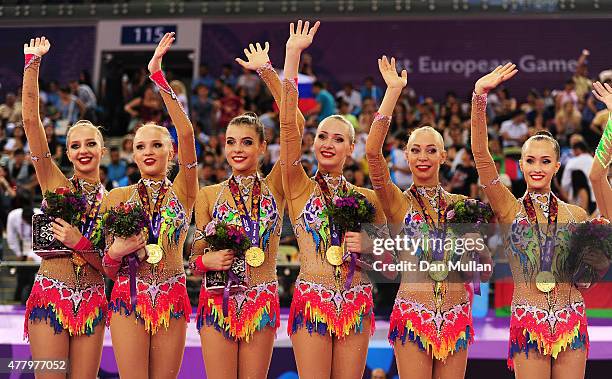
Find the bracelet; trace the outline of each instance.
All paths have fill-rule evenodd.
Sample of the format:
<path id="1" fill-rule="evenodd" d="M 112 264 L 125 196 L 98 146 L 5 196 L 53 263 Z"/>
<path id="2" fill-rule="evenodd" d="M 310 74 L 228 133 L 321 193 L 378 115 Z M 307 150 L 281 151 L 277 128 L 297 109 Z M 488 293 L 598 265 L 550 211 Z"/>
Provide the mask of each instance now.
<path id="1" fill-rule="evenodd" d="M 46 152 L 44 155 L 40 156 L 33 155 L 32 152 L 30 155 L 31 159 L 33 162 L 37 162 L 41 159 L 46 158 L 51 158 L 51 156 L 52 156 L 50 152 Z"/>
<path id="2" fill-rule="evenodd" d="M 499 176 L 494 179 L 488 184 L 487 185 L 483 184 L 479 185 L 484 189 L 485 189 L 489 187 L 500 183 L 501 182 L 501 178 Z"/>
<path id="3" fill-rule="evenodd" d="M 298 85 L 298 81 L 297 77 L 293 79 L 286 79 L 285 77 L 284 81 L 290 84 L 293 88 L 294 89 L 298 92 L 298 97 L 299 95 Z"/>
<path id="4" fill-rule="evenodd" d="M 485 112 L 486 111 L 487 101 L 487 93 L 485 93 L 481 95 L 479 95 L 474 92 L 473 91 L 472 98 L 472 103 L 476 106 L 477 110 L 481 112 Z"/>
<path id="5" fill-rule="evenodd" d="M 183 164 L 179 162 L 180 167 L 181 166 L 183 166 L 187 169 L 192 169 L 198 166 L 198 164 L 197 160 L 193 162 L 188 164 L 184 165 Z"/>
<path id="6" fill-rule="evenodd" d="M 25 54 L 25 58 L 24 71 L 34 63 L 35 61 L 40 60 L 41 57 L 35 54 Z"/>
<path id="7" fill-rule="evenodd" d="M 264 72 L 272 70 L 273 72 L 274 70 L 274 69 L 271 63 L 271 61 L 268 61 L 268 62 L 261 66 L 256 69 L 256 73 L 261 77 L 263 76 Z"/>
<path id="8" fill-rule="evenodd" d="M 384 115 L 376 111 L 373 122 L 381 121 L 381 120 L 387 123 L 390 123 L 391 121 L 391 116 Z"/>
<path id="9" fill-rule="evenodd" d="M 177 97 L 171 86 L 169 84 L 162 70 L 160 70 L 148 76 L 156 85 L 159 89 L 165 92 L 170 95 L 173 100 L 177 100 Z M 183 113 L 187 114 L 180 101 L 177 101 L 179 106 Z"/>

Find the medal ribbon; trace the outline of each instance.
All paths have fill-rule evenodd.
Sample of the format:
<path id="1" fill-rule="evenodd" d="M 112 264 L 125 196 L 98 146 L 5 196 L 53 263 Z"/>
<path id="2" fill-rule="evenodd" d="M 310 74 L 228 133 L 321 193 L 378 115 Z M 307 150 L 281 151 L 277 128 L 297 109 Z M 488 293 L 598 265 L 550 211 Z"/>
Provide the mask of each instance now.
<path id="1" fill-rule="evenodd" d="M 104 188 L 100 182 L 98 185 L 98 191 L 95 198 L 94 202 L 91 207 L 88 213 L 81 216 L 81 226 L 80 230 L 83 236 L 90 239 L 92 233 L 95 227 L 95 222 L 99 214 L 101 207 L 103 197 L 104 193 Z M 77 178 L 74 176 L 70 179 L 76 191 L 81 191 L 81 187 Z"/>
<path id="2" fill-rule="evenodd" d="M 440 187 L 438 190 L 438 202 L 437 206 L 438 218 L 438 225 L 436 225 L 431 217 L 427 212 L 425 204 L 414 183 L 409 190 L 416 200 L 428 225 L 434 230 L 434 238 L 442 237 L 442 245 L 440 249 L 436 248 L 437 243 L 434 243 L 434 250 L 432 255 L 433 261 L 441 261 L 444 257 L 444 241 L 446 237 L 446 210 L 447 206 L 446 201 L 442 195 Z"/>
<path id="3" fill-rule="evenodd" d="M 320 188 L 323 195 L 324 200 L 326 207 L 330 207 L 333 201 L 333 196 L 329 187 L 323 176 L 320 171 L 317 171 L 315 178 Z M 331 216 L 328 216 L 331 238 L 331 242 L 332 246 L 341 246 L 341 234 L 338 226 L 333 223 Z M 346 192 L 346 181 L 342 180 L 343 191 Z"/>
<path id="4" fill-rule="evenodd" d="M 537 219 L 537 214 L 530 195 L 527 193 L 523 198 L 523 202 L 530 224 L 534 226 L 537 234 L 538 242 L 540 249 L 540 271 L 551 271 L 552 263 L 552 257 L 554 252 L 555 242 L 555 237 L 557 228 L 558 206 L 557 198 L 550 192 L 549 206 L 548 225 L 546 232 L 546 236 L 544 244 L 542 243 L 539 225 Z"/>
<path id="5" fill-rule="evenodd" d="M 251 191 L 251 204 L 250 215 L 248 214 L 245 203 L 238 184 L 234 176 L 229 179 L 229 188 L 236 206 L 238 209 L 243 226 L 250 240 L 253 247 L 259 247 L 260 238 L 259 233 L 260 210 L 261 194 L 261 184 L 258 176 L 255 176 Z"/>
<path id="6" fill-rule="evenodd" d="M 315 178 L 321 189 L 326 206 L 329 207 L 333 204 L 333 197 L 328 185 L 320 171 L 317 171 Z M 347 275 L 344 285 L 345 290 L 349 290 L 351 286 L 356 268 L 356 263 L 358 254 L 351 252 L 349 257 L 351 258 Z M 341 242 L 340 233 L 338 226 L 334 224 L 332 218 L 328 216 L 330 228 L 332 246 L 340 246 Z M 345 181 L 341 179 L 342 181 L 342 188 L 343 192 L 347 192 L 347 186 Z"/>
<path id="7" fill-rule="evenodd" d="M 169 187 L 165 182 L 162 184 L 154 204 L 154 209 L 151 215 L 150 202 L 146 186 L 141 179 L 138 184 L 138 191 L 141 202 L 148 217 L 148 227 L 149 231 L 148 236 L 148 244 L 158 244 L 159 235 L 161 226 L 161 206 Z"/>

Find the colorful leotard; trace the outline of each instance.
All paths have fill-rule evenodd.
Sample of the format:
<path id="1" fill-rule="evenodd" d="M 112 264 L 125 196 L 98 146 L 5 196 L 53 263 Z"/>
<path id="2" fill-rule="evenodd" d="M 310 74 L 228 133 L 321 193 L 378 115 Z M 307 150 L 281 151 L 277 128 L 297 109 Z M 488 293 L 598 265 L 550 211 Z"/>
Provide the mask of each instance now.
<path id="1" fill-rule="evenodd" d="M 29 322 L 46 321 L 58 334 L 65 330 L 71 335 L 92 335 L 98 324 L 104 324 L 107 306 L 102 273 L 101 255 L 94 252 L 95 248 L 90 245 L 87 252 L 81 253 L 88 263 L 78 269 L 71 258 L 43 259 L 26 306 L 24 335 L 27 339 Z M 41 58 L 36 56 L 31 56 L 24 72 L 23 101 L 23 113 L 24 125 L 31 152 L 32 160 L 42 191 L 54 191 L 61 186 L 76 191 L 75 186 L 86 195 L 88 203 L 87 213 L 107 195 L 100 183 L 90 183 L 82 179 L 68 180 L 51 157 L 44 130 L 40 121 L 39 110 L 38 75 Z M 92 226 L 91 240 L 97 234 L 101 213 L 96 213 Z"/>
<path id="2" fill-rule="evenodd" d="M 557 200 L 557 231 L 555 235 L 555 248 L 552 258 L 552 271 L 557 279 L 557 283 L 553 290 L 547 294 L 538 290 L 535 283 L 536 274 L 540 271 L 540 250 L 537 231 L 541 230 L 541 241 L 545 238 L 544 232 L 550 211 L 549 206 L 552 193 L 537 194 L 528 192 L 523 198 L 518 199 L 500 182 L 492 157 L 488 151 L 485 109 L 486 105 L 486 95 L 479 96 L 474 94 L 472 101 L 472 147 L 477 169 L 490 203 L 500 223 L 510 226 L 510 232 L 506 237 L 505 245 L 515 284 L 512 302 L 508 365 L 513 368 L 513 355 L 523 353 L 528 354 L 530 350 L 556 358 L 561 351 L 568 349 L 588 349 L 589 344 L 584 303 L 581 293 L 572 285 L 570 280 L 558 280 L 563 274 L 563 266 L 569 254 L 569 229 L 572 224 L 587 220 L 587 215 L 583 209 Z M 530 215 L 524 201 L 525 196 L 531 198 L 534 214 Z M 543 227 L 536 229 L 529 221 L 530 217 Z"/>
<path id="3" fill-rule="evenodd" d="M 142 198 L 157 199 L 161 191 L 165 194 L 160 205 L 161 221 L 157 243 L 163 250 L 163 257 L 157 264 L 151 264 L 146 261 L 140 262 L 136 276 L 137 282 L 136 304 L 131 303 L 128 268 L 124 265 L 105 266 L 106 273 L 115 280 L 109 307 L 111 313 L 135 314 L 136 318 L 144 324 L 145 330 L 153 334 L 162 326 L 167 328 L 171 318 L 189 320 L 191 309 L 186 287 L 186 279 L 183 261 L 183 248 L 190 222 L 198 187 L 196 156 L 193 129 L 180 103 L 167 82 L 162 72 L 158 71 L 149 77 L 160 87 L 162 97 L 178 133 L 179 143 L 178 156 L 179 172 L 173 183 L 164 176 L 156 178 L 144 177 L 137 184 L 112 190 L 109 194 L 106 209 L 114 207 L 122 203 L 131 204 L 140 204 L 152 214 L 156 205 L 151 200 L 144 206 Z M 111 246 L 114 236 L 107 234 L 107 247 Z M 139 194 L 139 186 L 145 190 L 147 196 Z"/>
<path id="4" fill-rule="evenodd" d="M 163 184 L 170 187 L 165 196 L 161 207 L 162 223 L 159 240 L 164 252 L 163 258 L 158 264 L 152 265 L 145 261 L 140 263 L 137 274 L 137 290 L 136 307 L 131 304 L 128 268 L 124 264 L 117 273 L 107 270 L 110 277 L 114 279 L 116 274 L 115 284 L 112 291 L 109 307 L 112 317 L 114 313 L 123 313 L 129 315 L 134 312 L 137 319 L 144 323 L 145 329 L 153 334 L 162 326 L 168 327 L 170 318 L 184 318 L 188 321 L 191 311 L 191 307 L 187 293 L 182 251 L 191 216 L 191 209 L 183 205 L 184 201 L 188 204 L 193 203 L 180 200 L 179 195 L 184 192 L 182 186 L 186 185 L 176 179 L 173 185 L 168 179 L 156 180 L 143 178 L 140 182 L 144 184 L 151 199 L 156 199 Z M 121 203 L 142 205 L 136 185 L 118 188 L 111 191 L 108 198 L 108 207 L 112 207 Z M 107 246 L 111 245 L 113 236 L 107 236 Z"/>
<path id="5" fill-rule="evenodd" d="M 264 263 L 258 267 L 247 267 L 248 289 L 231 293 L 229 300 L 228 314 L 224 317 L 222 309 L 223 300 L 222 291 L 207 290 L 203 280 L 198 309 L 198 331 L 204 323 L 224 333 L 229 339 L 249 341 L 255 331 L 268 327 L 277 328 L 280 324 L 280 311 L 276 273 L 276 254 L 279 244 L 283 202 L 282 187 L 280 181 L 280 167 L 276 167 L 267 178 L 263 179 L 258 176 L 234 176 L 249 212 L 254 181 L 259 180 L 261 184 L 261 194 L 259 210 L 259 243 L 265 255 Z M 222 221 L 242 227 L 240 215 L 229 188 L 229 180 L 222 183 L 202 188 L 198 194 L 196 210 L 196 223 L 197 229 L 192 250 L 191 267 L 198 272 L 198 262 L 207 245 L 203 238 L 206 226 L 211 220 Z"/>
<path id="6" fill-rule="evenodd" d="M 248 289 L 229 294 L 228 313 L 225 318 L 222 310 L 223 298 L 221 291 L 208 291 L 203 281 L 199 300 L 197 326 L 199 331 L 204 323 L 217 329 L 230 339 L 249 341 L 254 333 L 266 327 L 277 329 L 280 325 L 280 308 L 276 275 L 276 257 L 279 245 L 282 220 L 285 207 L 285 203 L 280 166 L 276 163 L 267 178 L 257 178 L 261 181 L 262 194 L 260 209 L 260 244 L 265 253 L 264 264 L 258 267 L 248 267 Z M 190 265 L 195 272 L 199 272 L 197 261 L 204 252 L 207 244 L 203 239 L 203 231 L 211 219 L 241 225 L 237 207 L 228 186 L 228 180 L 218 185 L 209 186 L 200 190 L 196 204 L 196 231 Z M 280 104 L 281 92 L 281 81 L 269 62 L 256 70 L 271 92 L 277 103 Z M 246 211 L 250 213 L 251 198 L 255 176 L 236 178 L 247 207 Z M 304 126 L 304 118 L 299 111 L 297 121 L 300 131 Z"/>
<path id="7" fill-rule="evenodd" d="M 434 358 L 442 360 L 460 349 L 466 349 L 473 340 L 474 335 L 471 310 L 468 294 L 458 272 L 450 272 L 448 278 L 437 285 L 429 276 L 427 272 L 416 271 L 402 273 L 402 280 L 390 319 L 389 341 L 393 344 L 399 339 L 403 344 L 407 341 L 415 343 Z M 384 208 L 389 225 L 396 225 L 391 229 L 401 227 L 401 233 L 413 239 L 428 236 L 432 227 L 427 222 L 420 205 L 409 189 L 403 192 L 391 181 L 389 169 L 382 153 L 382 148 L 390 123 L 390 117 L 377 114 L 371 127 L 367 146 L 370 175 L 375 192 Z M 430 215 L 433 222 L 438 223 L 438 215 L 445 210 L 444 204 L 449 205 L 466 197 L 445 192 L 439 185 L 435 187 L 414 187 L 424 201 L 425 211 Z M 431 260 L 431 251 L 420 249 L 414 253 L 401 251 L 399 259 L 417 265 L 423 260 Z M 444 262 L 450 260 L 453 252 L 448 249 L 444 252 Z M 447 237 L 452 240 L 449 229 Z"/>
<path id="8" fill-rule="evenodd" d="M 295 147 L 300 146 L 301 138 L 296 121 L 296 114 L 298 94 L 295 82 L 290 80 L 284 80 L 281 109 L 281 165 L 283 172 L 283 184 L 288 201 L 289 213 L 299 247 L 300 272 L 294 294 L 289 317 L 288 333 L 292 334 L 300 328 L 306 326 L 308 331 L 340 338 L 362 330 L 364 318 L 370 317 L 372 333 L 374 329 L 372 286 L 367 275 L 360 270 L 356 271 L 348 291 L 344 287 L 349 263 L 345 261 L 340 267 L 340 276 L 334 267 L 325 258 L 326 249 L 331 245 L 329 220 L 325 213 L 325 201 L 321 188 L 315 179 L 308 177 L 300 163 L 300 150 Z M 334 196 L 342 187 L 353 188 L 365 196 L 376 207 L 375 225 L 385 225 L 385 218 L 381 206 L 373 191 L 348 184 L 345 178 L 338 174 L 332 175 L 327 174 L 322 177 Z"/>

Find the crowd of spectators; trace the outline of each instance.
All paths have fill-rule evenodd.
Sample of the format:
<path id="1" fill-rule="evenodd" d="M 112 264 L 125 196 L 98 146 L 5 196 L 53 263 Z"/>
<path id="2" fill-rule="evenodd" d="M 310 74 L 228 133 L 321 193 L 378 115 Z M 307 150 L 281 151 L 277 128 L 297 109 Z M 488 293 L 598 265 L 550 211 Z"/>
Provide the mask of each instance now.
<path id="1" fill-rule="evenodd" d="M 566 201 L 580 205 L 591 212 L 595 210 L 593 194 L 587 179 L 593 152 L 607 121 L 605 106 L 594 98 L 589 90 L 593 79 L 588 74 L 586 62 L 588 51 L 583 51 L 575 74 L 556 88 L 537 88 L 526 94 L 512 94 L 506 87 L 499 88 L 489 94 L 487 113 L 491 152 L 498 166 L 503 183 L 520 197 L 526 188 L 518 166 L 521 145 L 528 137 L 541 130 L 549 130 L 562 146 L 562 171 L 555 178 L 553 189 Z M 68 175 L 71 168 L 65 153 L 65 134 L 70 125 L 81 118 L 106 127 L 106 134 L 115 136 L 112 146 L 107 143 L 108 152 L 101 170 L 102 181 L 108 189 L 135 183 L 139 174 L 131 156 L 133 136 L 136 129 L 145 122 L 154 122 L 168 127 L 172 135 L 176 136 L 157 89 L 149 82 L 145 69 L 125 74 L 117 67 L 109 67 L 109 74 L 101 83 L 100 92 L 96 94 L 86 71 L 69 83 L 41 80 L 40 112 L 52 156 Z M 246 111 L 256 112 L 265 126 L 265 134 L 268 146 L 261 168 L 264 174 L 270 171 L 279 156 L 279 115 L 272 96 L 256 73 L 227 64 L 222 66 L 220 76 L 212 76 L 207 65 L 201 65 L 197 79 L 187 86 L 168 72 L 170 83 L 190 117 L 195 129 L 200 185 L 204 186 L 222 181 L 228 177 L 230 171 L 223 154 L 224 130 L 232 118 Z M 441 171 L 442 185 L 451 192 L 482 198 L 474 162 L 469 145 L 470 113 L 470 98 L 459 98 L 452 90 L 439 102 L 406 86 L 396 107 L 384 151 L 395 183 L 405 190 L 413 181 L 403 150 L 411 131 L 422 125 L 431 125 L 443 135 L 449 159 Z M 360 186 L 369 187 L 368 167 L 365 158 L 365 143 L 369 129 L 384 92 L 370 76 L 361 83 L 346 83 L 339 88 L 332 88 L 316 79 L 316 68 L 306 56 L 300 73 L 314 77 L 312 92 L 317 103 L 305 111 L 306 125 L 302 145 L 302 163 L 310 174 L 316 173 L 316 161 L 312 146 L 318 123 L 330 114 L 343 114 L 355 128 L 356 136 L 354 154 L 346 163 L 344 174 L 349 181 Z M 4 95 L 4 102 L 0 107 L 0 228 L 6 232 L 9 210 L 20 207 L 16 194 L 23 190 L 40 197 L 21 120 L 20 88 Z M 605 71 L 595 79 L 612 84 L 612 71 Z"/>

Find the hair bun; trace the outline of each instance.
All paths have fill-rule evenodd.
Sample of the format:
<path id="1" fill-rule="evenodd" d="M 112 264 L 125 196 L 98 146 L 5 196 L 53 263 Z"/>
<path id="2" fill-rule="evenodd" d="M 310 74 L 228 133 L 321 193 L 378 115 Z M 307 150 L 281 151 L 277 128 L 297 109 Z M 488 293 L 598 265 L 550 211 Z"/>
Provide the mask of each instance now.
<path id="1" fill-rule="evenodd" d="M 252 118 L 258 119 L 258 115 L 254 112 L 250 111 L 243 113 L 243 116 L 254 117 Z"/>
<path id="2" fill-rule="evenodd" d="M 550 132 L 546 130 L 541 130 L 543 131 L 539 131 L 535 134 L 536 136 L 539 135 L 545 136 L 553 138 L 553 136 Z"/>

